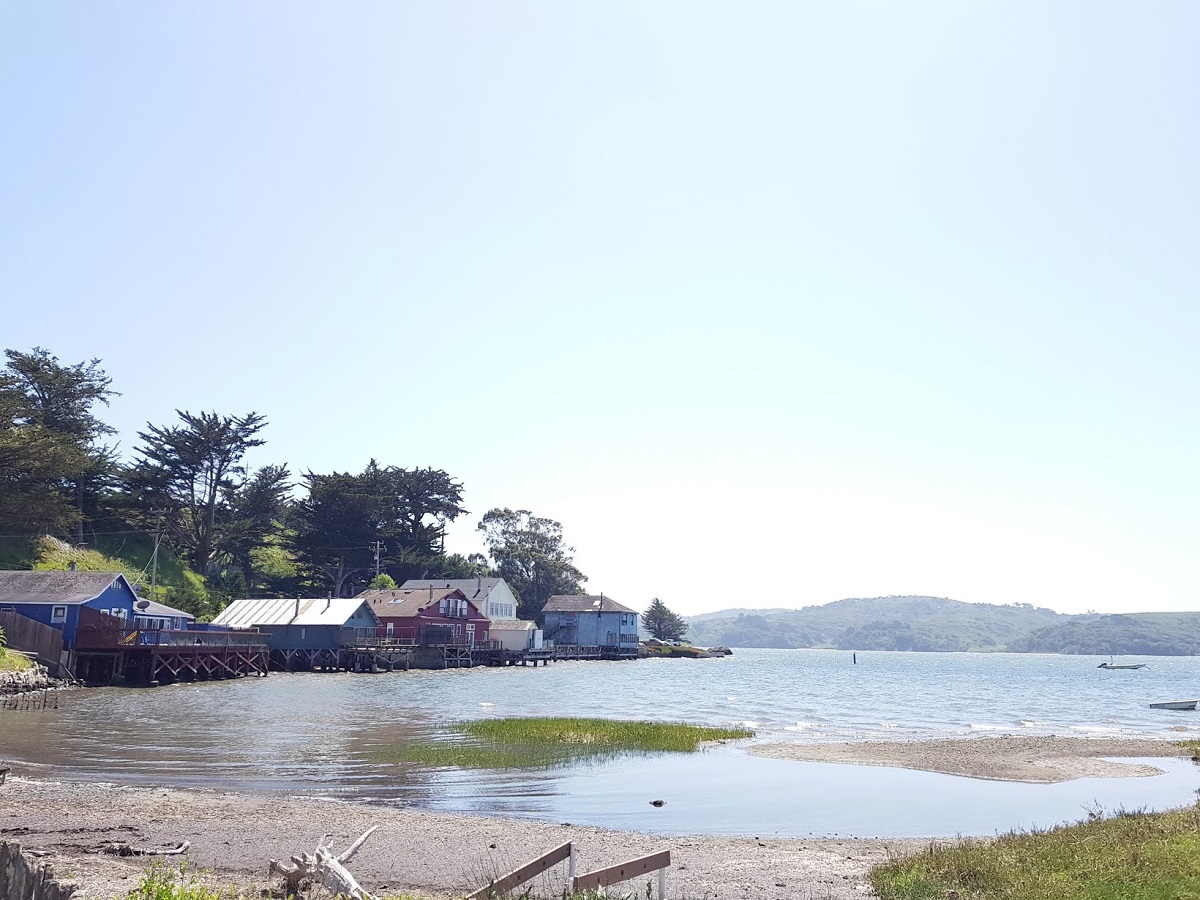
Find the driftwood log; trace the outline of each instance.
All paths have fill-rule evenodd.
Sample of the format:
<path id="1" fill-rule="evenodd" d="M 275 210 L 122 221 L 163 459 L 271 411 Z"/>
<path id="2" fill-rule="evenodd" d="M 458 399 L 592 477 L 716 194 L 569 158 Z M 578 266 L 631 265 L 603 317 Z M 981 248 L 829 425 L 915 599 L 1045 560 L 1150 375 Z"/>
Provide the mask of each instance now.
<path id="1" fill-rule="evenodd" d="M 329 834 L 323 835 L 314 854 L 300 853 L 291 857 L 291 864 L 283 864 L 274 859 L 270 861 L 269 873 L 281 875 L 286 881 L 288 895 L 295 895 L 301 882 L 306 881 L 322 885 L 335 896 L 343 896 L 359 900 L 375 900 L 372 896 L 362 888 L 343 864 L 349 861 L 358 851 L 372 832 L 380 826 L 376 825 L 367 830 L 340 855 L 335 855 L 331 847 L 326 844 Z"/>
<path id="2" fill-rule="evenodd" d="M 153 849 L 135 848 L 125 842 L 112 842 L 102 847 L 100 852 L 121 856 L 171 856 L 183 854 L 190 848 L 190 841 L 184 840 L 175 849 Z"/>

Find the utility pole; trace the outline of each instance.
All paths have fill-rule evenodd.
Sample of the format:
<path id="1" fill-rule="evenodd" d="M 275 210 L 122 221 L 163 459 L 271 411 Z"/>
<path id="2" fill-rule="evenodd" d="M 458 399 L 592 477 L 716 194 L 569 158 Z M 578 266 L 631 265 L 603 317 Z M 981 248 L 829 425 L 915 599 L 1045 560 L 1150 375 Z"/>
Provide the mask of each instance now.
<path id="1" fill-rule="evenodd" d="M 375 567 L 375 584 L 378 589 L 381 570 L 381 550 L 382 542 L 377 539 L 374 543 Z"/>
<path id="2" fill-rule="evenodd" d="M 162 521 L 167 509 L 158 509 L 153 511 L 156 515 L 156 528 L 155 539 L 152 556 L 152 582 L 150 596 L 150 600 L 155 600 L 156 596 L 157 566 L 157 559 L 162 533 Z"/>

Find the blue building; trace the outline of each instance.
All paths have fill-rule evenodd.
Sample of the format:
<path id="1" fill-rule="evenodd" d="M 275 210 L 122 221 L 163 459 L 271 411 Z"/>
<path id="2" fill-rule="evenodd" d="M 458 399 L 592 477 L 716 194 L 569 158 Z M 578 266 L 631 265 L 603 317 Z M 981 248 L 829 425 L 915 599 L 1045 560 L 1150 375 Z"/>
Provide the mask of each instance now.
<path id="1" fill-rule="evenodd" d="M 545 641 L 553 643 L 555 647 L 577 647 L 598 648 L 601 656 L 608 658 L 636 658 L 638 649 L 639 613 L 602 595 L 597 596 L 587 595 L 555 595 L 548 600 L 543 610 Z"/>
<path id="2" fill-rule="evenodd" d="M 20 615 L 62 631 L 64 649 L 71 650 L 74 646 L 82 611 L 87 609 L 106 614 L 133 627 L 138 599 L 133 588 L 123 574 L 115 572 L 49 571 L 0 571 L 0 609 L 14 611 Z"/>
<path id="3" fill-rule="evenodd" d="M 357 644 L 374 639 L 380 620 L 368 602 L 360 598 L 248 598 L 236 600 L 213 620 L 212 626 L 230 629 L 255 629 L 269 636 L 272 663 L 283 669 L 344 668 L 357 664 L 351 659 Z"/>

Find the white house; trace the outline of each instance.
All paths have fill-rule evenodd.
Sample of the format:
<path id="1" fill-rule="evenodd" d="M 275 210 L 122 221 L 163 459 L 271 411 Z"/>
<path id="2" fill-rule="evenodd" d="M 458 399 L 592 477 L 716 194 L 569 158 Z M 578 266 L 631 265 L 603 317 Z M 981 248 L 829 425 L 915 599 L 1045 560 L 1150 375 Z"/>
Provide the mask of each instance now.
<path id="1" fill-rule="evenodd" d="M 503 649 L 514 652 L 522 652 L 526 650 L 540 650 L 543 646 L 543 631 L 532 621 L 515 619 L 496 621 L 492 622 L 489 632 L 490 640 L 499 642 Z"/>
<path id="2" fill-rule="evenodd" d="M 516 620 L 518 600 L 503 579 L 498 577 L 481 577 L 468 579 L 409 579 L 400 586 L 403 590 L 416 589 L 458 589 L 489 619 L 494 623 L 506 620 Z"/>

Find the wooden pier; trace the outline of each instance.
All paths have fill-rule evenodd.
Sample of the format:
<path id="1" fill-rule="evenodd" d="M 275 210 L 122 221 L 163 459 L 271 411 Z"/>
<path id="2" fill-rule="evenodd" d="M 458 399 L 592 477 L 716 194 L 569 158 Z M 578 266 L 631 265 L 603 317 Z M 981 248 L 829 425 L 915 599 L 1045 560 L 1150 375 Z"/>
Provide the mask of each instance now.
<path id="1" fill-rule="evenodd" d="M 74 675 L 83 681 L 106 684 L 134 683 L 153 684 L 187 681 L 215 680 L 248 676 L 266 676 L 269 668 L 268 636 L 257 632 L 201 631 L 114 627 L 107 622 L 96 624 L 80 624 L 72 653 Z"/>

